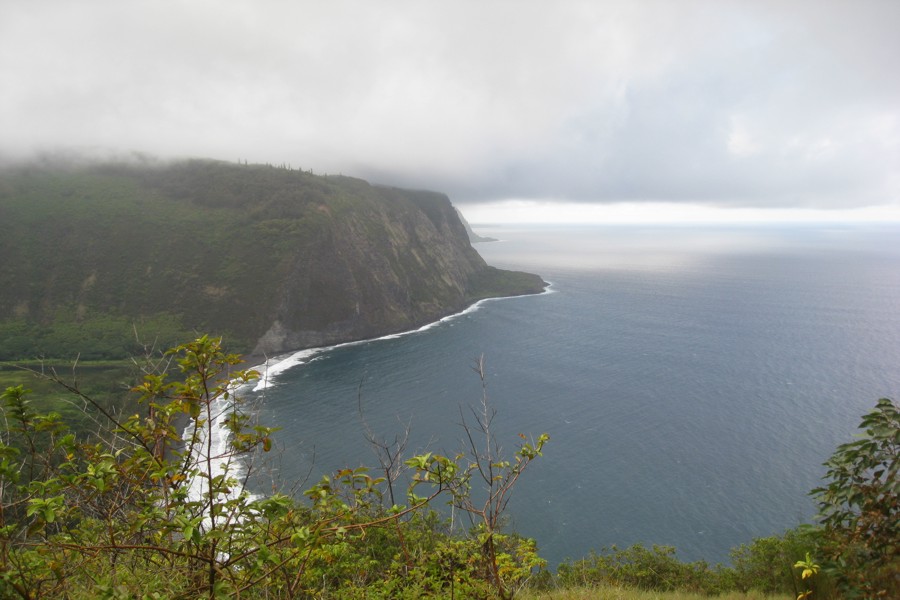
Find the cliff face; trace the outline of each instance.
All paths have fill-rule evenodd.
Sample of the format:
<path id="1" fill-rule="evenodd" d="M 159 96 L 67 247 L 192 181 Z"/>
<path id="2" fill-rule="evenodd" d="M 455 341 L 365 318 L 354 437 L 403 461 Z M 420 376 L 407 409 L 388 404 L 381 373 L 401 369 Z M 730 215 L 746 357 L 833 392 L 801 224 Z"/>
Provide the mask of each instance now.
<path id="1" fill-rule="evenodd" d="M 167 165 L 137 166 L 111 165 L 74 169 L 51 167 L 20 169 L 4 173 L 0 187 L 0 217 L 8 233 L 0 241 L 0 358 L 21 358 L 37 354 L 58 355 L 77 351 L 88 357 L 134 353 L 134 343 L 114 341 L 116 337 L 182 339 L 198 331 L 226 335 L 238 351 L 268 354 L 377 336 L 417 327 L 459 310 L 481 297 L 539 292 L 544 285 L 538 276 L 492 269 L 471 247 L 465 229 L 448 198 L 440 194 L 373 186 L 358 179 L 322 176 L 271 167 L 197 161 Z"/>
<path id="2" fill-rule="evenodd" d="M 329 215 L 329 225 L 317 244 L 293 257 L 293 263 L 277 295 L 273 323 L 257 344 L 256 351 L 271 353 L 291 348 L 306 347 L 370 337 L 421 325 L 463 308 L 471 299 L 470 277 L 486 268 L 484 261 L 471 247 L 448 199 L 435 194 L 405 192 L 400 190 L 376 189 L 379 200 L 363 208 L 337 216 Z"/>

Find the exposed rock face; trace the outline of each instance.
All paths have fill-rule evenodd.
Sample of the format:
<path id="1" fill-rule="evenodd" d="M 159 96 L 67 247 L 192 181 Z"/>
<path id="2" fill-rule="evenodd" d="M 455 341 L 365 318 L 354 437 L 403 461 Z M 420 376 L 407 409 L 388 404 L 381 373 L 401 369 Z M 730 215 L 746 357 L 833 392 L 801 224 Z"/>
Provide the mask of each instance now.
<path id="1" fill-rule="evenodd" d="M 465 230 L 449 200 L 443 195 L 383 188 L 378 191 L 385 201 L 378 206 L 348 215 L 334 222 L 327 236 L 310 251 L 299 254 L 281 289 L 273 323 L 256 345 L 255 353 L 268 353 L 367 338 L 420 326 L 462 309 L 484 293 L 472 285 L 472 276 L 489 268 L 470 244 Z M 531 280 L 529 286 L 506 290 L 511 294 L 540 292 L 542 282 Z"/>
<path id="2" fill-rule="evenodd" d="M 9 331 L 43 332 L 77 330 L 79 336 L 91 336 L 100 324 L 108 330 L 111 322 L 141 324 L 145 338 L 159 322 L 173 323 L 178 334 L 198 331 L 228 335 L 239 351 L 269 354 L 378 336 L 413 328 L 460 310 L 479 298 L 540 292 L 545 284 L 536 276 L 489 268 L 470 245 L 464 225 L 446 195 L 374 186 L 354 178 L 316 176 L 302 171 L 201 161 L 149 167 L 110 165 L 65 170 L 46 166 L 4 173 L 5 185 L 0 186 L 0 211 L 9 234 L 0 241 L 0 358 L 22 352 L 54 354 L 53 336 L 31 348 L 16 338 L 20 350 L 12 351 Z"/>

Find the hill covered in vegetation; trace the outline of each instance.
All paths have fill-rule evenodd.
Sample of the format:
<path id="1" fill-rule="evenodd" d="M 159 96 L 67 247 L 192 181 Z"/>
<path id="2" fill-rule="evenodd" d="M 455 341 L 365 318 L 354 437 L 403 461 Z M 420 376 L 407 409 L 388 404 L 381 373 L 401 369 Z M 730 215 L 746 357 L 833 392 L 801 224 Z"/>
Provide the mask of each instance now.
<path id="1" fill-rule="evenodd" d="M 246 353 L 267 354 L 382 335 L 416 327 L 460 310 L 480 298 L 540 292 L 545 284 L 535 275 L 493 269 L 471 248 L 465 229 L 446 195 L 376 186 L 351 177 L 318 175 L 282 167 L 195 160 L 172 163 L 138 162 L 68 166 L 53 162 L 5 168 L 0 175 L 0 221 L 5 225 L 0 247 L 0 361 L 43 356 L 124 357 L 141 351 L 147 343 L 164 348 L 203 330 L 226 336 L 233 348 Z"/>

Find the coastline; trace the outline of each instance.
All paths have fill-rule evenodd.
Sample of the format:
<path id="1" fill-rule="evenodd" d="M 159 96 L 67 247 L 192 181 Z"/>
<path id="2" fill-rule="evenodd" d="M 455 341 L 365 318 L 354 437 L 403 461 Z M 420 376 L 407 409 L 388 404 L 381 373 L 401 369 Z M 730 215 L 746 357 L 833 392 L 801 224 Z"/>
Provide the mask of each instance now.
<path id="1" fill-rule="evenodd" d="M 242 385 L 235 389 L 236 394 L 241 388 L 245 390 L 251 386 L 251 392 L 262 392 L 275 383 L 278 376 L 291 368 L 305 364 L 317 355 L 340 348 L 403 337 L 429 330 L 442 324 L 478 310 L 483 303 L 556 293 L 552 282 L 544 282 L 544 288 L 539 292 L 482 298 L 474 301 L 462 310 L 416 328 L 375 337 L 349 341 L 327 346 L 307 348 L 284 353 L 270 358 L 248 355 L 236 366 L 241 369 L 252 369 L 260 372 L 260 378 L 254 382 Z M 227 443 L 229 435 L 220 420 L 227 417 L 229 400 L 224 398 L 217 408 L 217 415 L 207 426 L 206 432 L 201 435 L 212 435 L 212 444 L 218 448 Z M 191 495 L 199 498 L 202 494 L 202 480 L 191 481 Z M 243 475 L 243 464 L 239 459 L 230 465 L 240 480 Z M 185 420 L 181 428 L 181 437 L 183 441 L 188 434 L 191 426 L 190 420 Z M 202 447 L 197 449 L 202 453 Z"/>
<path id="2" fill-rule="evenodd" d="M 289 369 L 306 363 L 317 355 L 340 348 L 398 338 L 422 332 L 478 310 L 483 303 L 556 293 L 553 283 L 544 281 L 544 287 L 541 291 L 481 298 L 473 301 L 462 310 L 445 316 L 421 326 L 415 328 L 374 337 L 348 341 L 330 345 L 296 349 L 268 357 L 264 355 L 246 354 L 240 368 L 257 370 L 261 375 L 253 387 L 254 392 L 261 391 L 269 387 L 277 376 Z"/>

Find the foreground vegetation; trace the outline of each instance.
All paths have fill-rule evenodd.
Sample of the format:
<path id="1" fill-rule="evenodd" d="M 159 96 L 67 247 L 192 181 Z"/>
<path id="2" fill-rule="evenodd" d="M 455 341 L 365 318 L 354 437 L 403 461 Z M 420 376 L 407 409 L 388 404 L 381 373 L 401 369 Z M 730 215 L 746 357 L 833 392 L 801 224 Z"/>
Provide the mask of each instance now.
<path id="1" fill-rule="evenodd" d="M 380 458 L 377 468 L 344 470 L 322 478 L 298 499 L 279 494 L 255 498 L 244 487 L 272 443 L 272 428 L 253 422 L 254 410 L 241 399 L 240 388 L 258 375 L 238 368 L 240 357 L 224 352 L 218 339 L 203 337 L 151 360 L 135 389 L 141 400 L 140 413 L 122 419 L 76 385 L 71 392 L 106 426 L 88 431 L 71 429 L 58 413 L 41 411 L 23 385 L 9 386 L 3 396 L 5 426 L 0 439 L 0 597 L 135 598 L 427 598 L 548 598 L 560 600 L 598 598 L 689 600 L 695 594 L 758 599 L 770 594 L 786 598 L 900 598 L 898 471 L 900 460 L 900 410 L 886 399 L 862 420 L 863 437 L 839 447 L 830 461 L 827 484 L 815 492 L 823 515 L 822 527 L 802 527 L 779 536 L 757 539 L 732 551 L 732 567 L 680 562 L 669 547 L 609 548 L 548 572 L 534 542 L 503 530 L 504 512 L 518 479 L 540 455 L 549 438 L 522 436 L 513 455 L 504 456 L 492 431 L 493 413 L 484 395 L 463 424 L 464 447 L 453 457 L 430 454 L 403 457 L 404 441 L 369 438 Z M 434 509 L 437 503 L 449 503 L 468 525 L 450 522 Z M 206 432 L 211 424 L 228 433 L 227 443 L 218 447 Z"/>
<path id="2" fill-rule="evenodd" d="M 547 591 L 526 590 L 520 595 L 521 600 L 708 600 L 710 596 L 696 593 L 679 591 L 669 592 L 662 592 L 655 590 L 645 590 L 609 585 L 586 587 L 572 587 Z M 727 592 L 716 596 L 716 600 L 793 600 L 795 596 L 788 594 L 767 594 L 753 590 L 746 592 Z"/>

